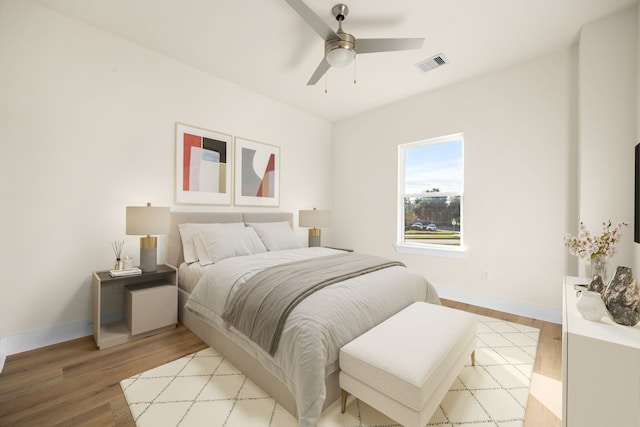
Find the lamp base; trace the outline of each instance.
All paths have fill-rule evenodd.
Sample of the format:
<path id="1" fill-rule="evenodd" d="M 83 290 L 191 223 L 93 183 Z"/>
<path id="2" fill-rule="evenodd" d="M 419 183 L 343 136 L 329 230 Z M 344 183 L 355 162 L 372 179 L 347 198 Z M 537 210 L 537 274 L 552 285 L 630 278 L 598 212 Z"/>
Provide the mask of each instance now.
<path id="1" fill-rule="evenodd" d="M 309 229 L 308 236 L 308 246 L 311 247 L 320 247 L 321 245 L 321 230 L 318 228 L 311 228 L 313 229 Z"/>
<path id="2" fill-rule="evenodd" d="M 144 272 L 155 272 L 157 269 L 157 248 L 140 248 L 140 269 Z"/>
<path id="3" fill-rule="evenodd" d="M 155 272 L 157 269 L 157 237 L 147 236 L 140 239 L 140 269 L 144 272 Z"/>

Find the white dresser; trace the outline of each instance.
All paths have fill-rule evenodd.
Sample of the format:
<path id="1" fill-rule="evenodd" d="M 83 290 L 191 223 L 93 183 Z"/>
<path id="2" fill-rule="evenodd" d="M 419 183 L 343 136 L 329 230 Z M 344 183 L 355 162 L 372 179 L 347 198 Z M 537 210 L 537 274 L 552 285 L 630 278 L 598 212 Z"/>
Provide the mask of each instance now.
<path id="1" fill-rule="evenodd" d="M 569 276 L 564 278 L 562 363 L 563 369 L 563 427 L 640 427 L 640 324 L 633 327 L 618 325 L 605 316 L 598 322 L 585 320 L 576 309 L 577 297 L 574 284 L 587 284 L 587 279 Z"/>

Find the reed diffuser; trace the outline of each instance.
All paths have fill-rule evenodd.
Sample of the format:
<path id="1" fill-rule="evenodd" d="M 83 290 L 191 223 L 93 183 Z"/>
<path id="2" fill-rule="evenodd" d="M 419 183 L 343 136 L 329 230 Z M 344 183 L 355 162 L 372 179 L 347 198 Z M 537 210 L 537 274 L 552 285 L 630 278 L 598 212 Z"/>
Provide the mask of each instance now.
<path id="1" fill-rule="evenodd" d="M 114 268 L 116 270 L 122 270 L 123 265 L 122 264 L 121 255 L 124 245 L 124 240 L 117 240 L 112 242 L 112 246 L 115 256 L 116 256 L 116 260 Z"/>

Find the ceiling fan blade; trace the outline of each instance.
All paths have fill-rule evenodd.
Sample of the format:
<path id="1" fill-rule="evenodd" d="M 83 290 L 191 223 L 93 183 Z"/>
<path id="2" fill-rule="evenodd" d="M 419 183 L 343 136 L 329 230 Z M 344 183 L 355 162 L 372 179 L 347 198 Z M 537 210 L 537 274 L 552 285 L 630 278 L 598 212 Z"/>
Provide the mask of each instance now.
<path id="1" fill-rule="evenodd" d="M 339 38 L 333 29 L 327 24 L 317 15 L 301 0 L 285 0 L 300 16 L 308 25 L 326 41 L 326 40 Z"/>
<path id="2" fill-rule="evenodd" d="M 359 54 L 380 52 L 421 49 L 424 42 L 424 38 L 398 38 L 396 39 L 356 39 L 356 53 Z"/>
<path id="3" fill-rule="evenodd" d="M 328 71 L 331 66 L 330 65 L 324 57 L 307 83 L 307 85 L 315 85 L 322 76 Z"/>

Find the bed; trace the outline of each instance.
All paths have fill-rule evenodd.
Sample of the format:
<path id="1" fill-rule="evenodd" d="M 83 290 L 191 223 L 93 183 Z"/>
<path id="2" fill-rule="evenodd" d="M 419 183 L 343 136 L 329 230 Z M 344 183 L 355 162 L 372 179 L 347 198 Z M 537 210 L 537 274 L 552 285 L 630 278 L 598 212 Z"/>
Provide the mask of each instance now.
<path id="1" fill-rule="evenodd" d="M 402 266 L 392 265 L 381 267 L 322 288 L 293 307 L 281 328 L 278 344 L 272 354 L 267 347 L 261 347 L 226 321 L 231 300 L 253 276 L 259 277 L 266 267 L 300 263 L 343 259 L 347 255 L 339 250 L 327 248 L 292 248 L 270 240 L 269 234 L 260 233 L 259 238 L 266 248 L 247 254 L 241 251 L 241 256 L 225 255 L 222 259 L 193 262 L 193 254 L 183 244 L 186 227 L 200 228 L 191 224 L 225 224 L 225 228 L 234 228 L 228 236 L 237 236 L 236 225 L 253 224 L 250 242 L 255 241 L 254 232 L 285 223 L 289 228 L 293 222 L 292 213 L 266 212 L 236 212 L 218 213 L 172 212 L 168 242 L 167 263 L 178 267 L 179 307 L 179 320 L 206 343 L 213 347 L 299 420 L 301 427 L 314 426 L 322 410 L 338 399 L 340 394 L 338 379 L 339 368 L 337 358 L 339 347 L 414 302 L 420 300 L 439 304 L 437 293 L 424 277 Z M 217 240 L 209 239 L 207 244 L 223 251 L 229 250 Z M 202 249 L 203 241 L 195 239 Z"/>

